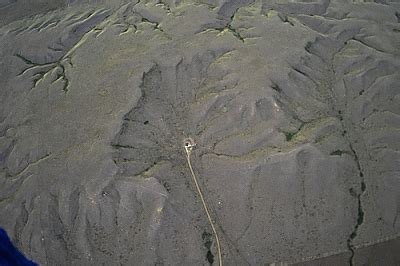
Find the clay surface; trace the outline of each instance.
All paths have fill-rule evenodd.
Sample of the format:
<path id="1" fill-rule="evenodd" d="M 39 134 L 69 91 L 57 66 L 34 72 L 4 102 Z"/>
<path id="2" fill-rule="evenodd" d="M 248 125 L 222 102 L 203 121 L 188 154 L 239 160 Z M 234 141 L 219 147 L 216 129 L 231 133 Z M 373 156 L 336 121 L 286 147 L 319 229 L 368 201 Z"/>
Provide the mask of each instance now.
<path id="1" fill-rule="evenodd" d="M 197 144 L 191 155 L 192 164 L 210 208 L 221 240 L 224 265 L 267 265 L 275 263 L 309 265 L 399 265 L 400 198 L 400 4 L 394 0 L 238 0 L 46 1 L 0 0 L 0 225 L 7 230 L 15 244 L 30 258 L 43 265 L 218 265 L 213 235 L 191 178 L 182 141 L 189 136 Z"/>

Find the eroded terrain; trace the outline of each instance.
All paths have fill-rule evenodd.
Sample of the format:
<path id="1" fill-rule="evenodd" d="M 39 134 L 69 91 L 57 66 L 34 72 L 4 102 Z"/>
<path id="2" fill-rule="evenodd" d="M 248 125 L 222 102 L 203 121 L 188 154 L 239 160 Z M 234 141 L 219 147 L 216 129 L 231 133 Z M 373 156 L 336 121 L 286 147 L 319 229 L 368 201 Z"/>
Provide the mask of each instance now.
<path id="1" fill-rule="evenodd" d="M 187 167 L 182 141 L 187 137 L 193 138 L 197 145 L 192 155 L 192 163 L 199 178 L 220 235 L 224 265 L 262 265 L 280 262 L 349 265 L 377 264 L 396 265 L 400 259 L 396 253 L 400 231 L 400 95 L 400 5 L 394 1 L 317 0 L 313 1 L 222 1 L 134 1 L 62 2 L 57 7 L 36 5 L 29 13 L 25 8 L 16 15 L 23 1 L 0 1 L 0 13 L 5 14 L 0 27 L 0 225 L 7 230 L 18 247 L 29 257 L 43 265 L 97 264 L 118 265 L 206 265 L 216 263 L 215 242 Z"/>

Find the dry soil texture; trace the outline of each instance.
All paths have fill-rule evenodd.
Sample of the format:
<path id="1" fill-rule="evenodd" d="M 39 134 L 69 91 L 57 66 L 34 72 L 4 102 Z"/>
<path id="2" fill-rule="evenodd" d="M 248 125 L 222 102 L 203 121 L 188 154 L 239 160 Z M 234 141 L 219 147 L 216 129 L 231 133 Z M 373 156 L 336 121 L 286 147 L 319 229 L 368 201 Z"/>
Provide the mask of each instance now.
<path id="1" fill-rule="evenodd" d="M 198 144 L 191 157 L 195 172 L 200 181 L 220 235 L 224 265 L 263 265 L 282 262 L 303 265 L 400 265 L 400 61 L 400 3 L 395 0 L 244 0 L 40 1 L 0 0 L 0 226 L 5 227 L 18 247 L 28 256 L 43 265 L 216 265 L 217 259 L 214 239 L 187 166 L 182 141 L 189 136 Z"/>

